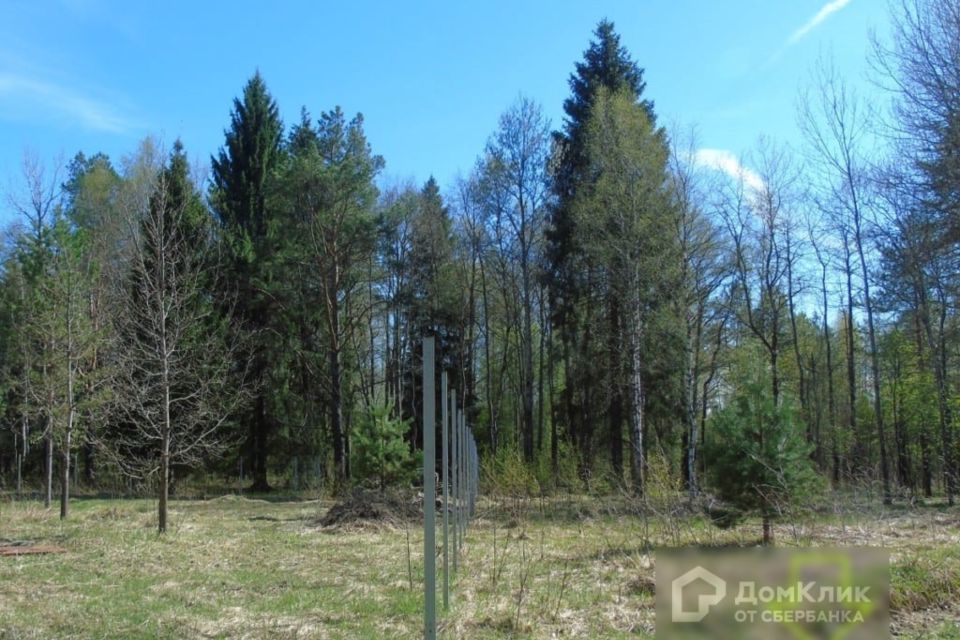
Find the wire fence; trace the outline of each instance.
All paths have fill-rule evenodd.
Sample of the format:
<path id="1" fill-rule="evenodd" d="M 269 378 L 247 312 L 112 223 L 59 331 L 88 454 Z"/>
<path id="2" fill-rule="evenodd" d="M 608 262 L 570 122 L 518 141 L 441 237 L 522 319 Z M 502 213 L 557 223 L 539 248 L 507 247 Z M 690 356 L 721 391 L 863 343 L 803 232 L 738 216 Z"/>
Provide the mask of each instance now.
<path id="1" fill-rule="evenodd" d="M 459 405 L 456 391 L 450 387 L 448 374 L 444 371 L 441 375 L 440 413 L 441 421 L 441 509 L 442 603 L 445 613 L 450 607 L 451 572 L 456 575 L 470 522 L 475 513 L 479 475 L 479 462 L 477 446 L 471 429 L 467 423 L 464 408 Z M 436 373 L 435 342 L 433 337 L 424 337 L 423 342 L 423 423 L 424 550 L 424 638 L 434 640 L 437 633 L 437 581 L 436 508 L 437 502 L 436 443 Z"/>

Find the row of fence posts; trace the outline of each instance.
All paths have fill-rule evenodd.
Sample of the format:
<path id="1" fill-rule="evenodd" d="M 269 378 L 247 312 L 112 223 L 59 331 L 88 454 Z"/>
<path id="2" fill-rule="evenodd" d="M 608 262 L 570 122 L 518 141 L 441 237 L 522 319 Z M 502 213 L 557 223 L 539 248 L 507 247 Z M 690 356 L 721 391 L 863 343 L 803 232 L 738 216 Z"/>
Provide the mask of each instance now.
<path id="1" fill-rule="evenodd" d="M 463 407 L 458 405 L 456 391 L 450 388 L 447 372 L 441 374 L 441 462 L 442 504 L 443 610 L 449 609 L 451 564 L 456 575 L 470 520 L 475 512 L 479 475 L 479 460 L 475 439 L 467 423 Z M 424 637 L 428 640 L 435 640 L 437 631 L 436 600 L 437 551 L 436 542 L 436 395 L 435 342 L 433 337 L 424 337 L 423 342 L 423 471 L 424 540 Z"/>

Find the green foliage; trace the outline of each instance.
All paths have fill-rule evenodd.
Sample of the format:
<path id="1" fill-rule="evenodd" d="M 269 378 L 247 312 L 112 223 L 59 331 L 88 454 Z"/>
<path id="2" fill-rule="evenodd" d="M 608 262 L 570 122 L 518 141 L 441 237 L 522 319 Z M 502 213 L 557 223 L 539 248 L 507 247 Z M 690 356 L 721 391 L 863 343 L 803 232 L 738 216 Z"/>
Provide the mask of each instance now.
<path id="1" fill-rule="evenodd" d="M 558 438 L 557 448 L 558 450 L 556 471 L 552 467 L 551 454 L 549 445 L 544 446 L 537 458 L 536 477 L 540 487 L 550 487 L 556 490 L 573 492 L 579 490 L 582 486 L 580 474 L 580 466 L 579 455 L 573 444 L 562 438 Z"/>
<path id="2" fill-rule="evenodd" d="M 538 495 L 540 491 L 540 486 L 533 468 L 525 464 L 521 453 L 516 447 L 506 446 L 501 446 L 495 455 L 481 458 L 481 478 L 483 483 L 482 492 L 488 494 L 515 497 L 526 497 Z"/>
<path id="3" fill-rule="evenodd" d="M 358 480 L 375 479 L 381 491 L 391 484 L 409 483 L 416 472 L 413 457 L 404 437 L 410 426 L 410 421 L 394 417 L 393 407 L 389 405 L 380 405 L 369 408 L 353 432 L 352 447 L 354 469 Z"/>
<path id="4" fill-rule="evenodd" d="M 242 100 L 235 98 L 230 127 L 225 133 L 225 145 L 212 160 L 213 185 L 210 199 L 225 225 L 239 240 L 244 237 L 256 245 L 267 235 L 268 213 L 265 205 L 267 184 L 281 153 L 282 124 L 279 117 L 277 105 L 270 94 L 261 75 L 257 72 L 244 87 Z"/>
<path id="5" fill-rule="evenodd" d="M 283 128 L 277 105 L 258 70 L 245 86 L 242 97 L 234 100 L 230 126 L 225 132 L 225 144 L 211 161 L 212 179 L 209 202 L 222 223 L 222 239 L 231 263 L 222 285 L 229 298 L 237 303 L 228 305 L 249 335 L 249 353 L 252 377 L 259 382 L 252 405 L 253 409 L 243 419 L 248 438 L 246 444 L 250 469 L 256 491 L 267 491 L 267 456 L 276 446 L 278 424 L 282 419 L 274 405 L 275 398 L 282 396 L 288 378 L 278 369 L 288 356 L 271 341 L 273 336 L 285 333 L 285 327 L 279 325 L 278 303 L 283 300 L 280 285 L 285 279 L 277 272 L 277 253 L 284 243 L 277 237 L 280 224 L 277 212 L 268 199 L 277 168 L 284 154 L 282 146 Z"/>
<path id="6" fill-rule="evenodd" d="M 822 482 L 814 471 L 809 456 L 813 447 L 805 441 L 802 427 L 790 402 L 784 400 L 778 407 L 769 392 L 768 385 L 760 382 L 751 382 L 710 420 L 705 454 L 710 482 L 717 495 L 732 508 L 733 513 L 725 513 L 718 523 L 729 524 L 739 516 L 756 513 L 769 520 L 782 515 L 802 498 L 815 494 Z"/>

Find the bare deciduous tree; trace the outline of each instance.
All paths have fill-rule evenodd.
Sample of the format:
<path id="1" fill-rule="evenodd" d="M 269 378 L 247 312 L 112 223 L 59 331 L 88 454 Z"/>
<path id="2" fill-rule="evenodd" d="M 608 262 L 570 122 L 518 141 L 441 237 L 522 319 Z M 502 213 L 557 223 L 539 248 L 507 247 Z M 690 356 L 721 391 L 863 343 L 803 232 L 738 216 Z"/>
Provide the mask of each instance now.
<path id="1" fill-rule="evenodd" d="M 23 251 L 24 273 L 23 305 L 27 317 L 34 313 L 39 300 L 38 282 L 47 276 L 52 228 L 62 202 L 60 176 L 62 161 L 57 159 L 49 170 L 34 153 L 25 151 L 22 158 L 21 169 L 22 185 L 8 189 L 7 200 L 9 207 L 26 222 L 25 246 Z M 54 409 L 53 385 L 49 383 L 49 356 L 52 347 L 48 338 L 29 331 L 24 344 L 24 362 L 23 393 L 30 398 L 29 406 L 25 407 L 24 416 L 35 415 L 44 425 L 43 435 L 45 446 L 45 483 L 44 504 L 48 509 L 52 502 L 54 443 L 53 439 Z M 28 418 L 24 417 L 24 456 L 26 455 Z M 33 384 L 35 378 L 40 385 Z"/>
<path id="2" fill-rule="evenodd" d="M 229 442 L 223 427 L 247 395 L 246 367 L 237 368 L 239 349 L 237 333 L 220 321 L 210 298 L 210 287 L 218 263 L 205 219 L 206 214 L 192 185 L 187 181 L 182 151 L 175 148 L 170 167 L 161 171 L 153 191 L 145 210 L 134 209 L 129 217 L 132 236 L 127 301 L 117 319 L 119 341 L 117 356 L 119 374 L 115 388 L 117 409 L 125 419 L 121 428 L 104 443 L 117 463 L 128 473 L 158 477 L 158 531 L 165 532 L 172 465 L 192 466 L 222 451 Z"/>
<path id="3" fill-rule="evenodd" d="M 819 183 L 826 192 L 822 199 L 845 240 L 852 241 L 860 272 L 870 354 L 874 416 L 880 451 L 880 460 L 885 504 L 892 504 L 892 498 L 880 384 L 881 377 L 876 337 L 873 300 L 871 296 L 867 240 L 869 229 L 869 176 L 863 148 L 868 143 L 870 114 L 835 71 L 832 64 L 821 62 L 815 73 L 816 94 L 804 101 L 801 111 L 801 124 L 820 173 Z"/>

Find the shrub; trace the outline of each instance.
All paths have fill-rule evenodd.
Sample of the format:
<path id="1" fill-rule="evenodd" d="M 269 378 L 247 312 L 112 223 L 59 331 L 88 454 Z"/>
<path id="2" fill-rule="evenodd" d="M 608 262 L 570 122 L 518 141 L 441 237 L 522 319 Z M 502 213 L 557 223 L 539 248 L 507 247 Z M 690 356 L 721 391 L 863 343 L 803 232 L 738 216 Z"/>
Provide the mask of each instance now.
<path id="1" fill-rule="evenodd" d="M 530 466 L 524 463 L 521 453 L 515 447 L 501 446 L 495 455 L 486 457 L 481 461 L 481 476 L 484 483 L 484 492 L 493 495 L 507 496 L 516 498 L 534 496 L 540 494 L 540 486 L 534 471 Z"/>

